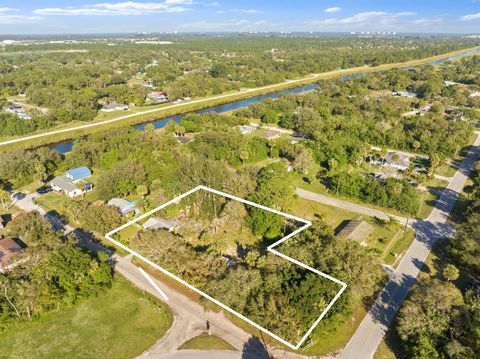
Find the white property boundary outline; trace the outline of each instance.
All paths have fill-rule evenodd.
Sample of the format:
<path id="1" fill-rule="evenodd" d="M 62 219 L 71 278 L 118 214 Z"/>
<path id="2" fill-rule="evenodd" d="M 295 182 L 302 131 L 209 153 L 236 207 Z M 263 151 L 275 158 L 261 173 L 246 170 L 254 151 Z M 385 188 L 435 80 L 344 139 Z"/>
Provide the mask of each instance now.
<path id="1" fill-rule="evenodd" d="M 301 218 L 246 200 L 205 186 L 200 185 L 152 210 L 105 234 L 105 238 L 163 273 L 172 278 L 236 316 L 292 349 L 297 350 L 305 341 L 347 287 L 345 283 L 335 278 L 273 249 L 282 243 L 310 226 L 311 222 Z M 305 224 L 304 225 L 276 242 L 267 247 L 268 251 L 336 283 L 342 286 L 335 296 L 296 345 L 290 343 L 266 329 L 207 294 L 200 290 L 146 258 L 111 237 L 112 235 L 137 222 L 174 203 L 175 203 L 199 190 L 203 190 L 241 202 L 294 220 Z"/>

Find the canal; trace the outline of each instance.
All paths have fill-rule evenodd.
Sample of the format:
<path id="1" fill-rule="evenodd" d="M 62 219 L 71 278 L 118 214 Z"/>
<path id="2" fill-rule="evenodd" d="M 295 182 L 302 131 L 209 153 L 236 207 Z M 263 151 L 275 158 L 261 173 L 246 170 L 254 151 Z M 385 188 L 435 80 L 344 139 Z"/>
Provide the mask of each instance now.
<path id="1" fill-rule="evenodd" d="M 201 114 L 212 112 L 217 113 L 223 113 L 239 109 L 265 100 L 266 99 L 276 99 L 280 96 L 286 94 L 298 94 L 314 90 L 320 86 L 317 84 L 309 84 L 290 89 L 278 91 L 263 95 L 253 97 L 242 100 L 235 101 L 221 105 L 215 106 L 200 110 L 191 112 Z M 141 124 L 133 125 L 136 129 L 143 131 L 148 123 L 153 125 L 155 129 L 159 129 L 165 127 L 168 122 L 173 121 L 179 123 L 188 113 L 160 119 L 152 120 Z M 480 48 L 476 48 L 466 52 L 445 58 L 433 61 L 423 66 L 430 65 L 439 65 L 467 56 L 474 54 L 480 51 Z M 75 140 L 67 140 L 50 145 L 50 147 L 63 154 L 70 152 L 72 150 Z M 346 81 L 351 79 L 364 77 L 369 74 L 364 73 L 360 73 L 343 76 L 339 79 L 342 81 Z M 406 67 L 405 70 L 414 69 L 411 67 Z"/>

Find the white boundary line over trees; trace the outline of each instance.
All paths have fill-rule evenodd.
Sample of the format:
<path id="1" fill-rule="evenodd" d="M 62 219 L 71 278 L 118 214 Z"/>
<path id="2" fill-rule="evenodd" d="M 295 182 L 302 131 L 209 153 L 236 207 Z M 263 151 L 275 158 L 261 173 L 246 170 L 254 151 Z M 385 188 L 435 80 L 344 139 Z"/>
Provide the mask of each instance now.
<path id="1" fill-rule="evenodd" d="M 195 292 L 208 299 L 222 308 L 243 320 L 292 349 L 298 350 L 308 337 L 330 309 L 347 287 L 345 283 L 333 277 L 275 250 L 274 248 L 300 232 L 311 226 L 311 222 L 307 220 L 243 199 L 202 185 L 200 185 L 152 210 L 105 234 L 105 238 L 163 273 L 179 282 Z M 330 280 L 340 285 L 341 289 L 339 291 L 305 334 L 297 344 L 293 344 L 278 336 L 266 329 L 207 294 L 200 290 L 146 258 L 119 242 L 112 238 L 112 235 L 170 205 L 177 202 L 186 197 L 199 190 L 203 190 L 241 202 L 294 220 L 303 223 L 303 226 L 276 242 L 267 247 L 268 251 L 304 268 Z"/>

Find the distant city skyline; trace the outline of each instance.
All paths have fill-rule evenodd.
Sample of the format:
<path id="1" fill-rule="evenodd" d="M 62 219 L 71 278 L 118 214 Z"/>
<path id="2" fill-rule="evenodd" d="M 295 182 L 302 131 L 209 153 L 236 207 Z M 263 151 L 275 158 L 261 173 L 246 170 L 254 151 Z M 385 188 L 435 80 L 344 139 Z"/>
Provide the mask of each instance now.
<path id="1" fill-rule="evenodd" d="M 401 2 L 364 0 L 352 1 L 312 1 L 298 0 L 294 2 L 282 0 L 272 1 L 234 1 L 228 0 L 210 1 L 183 0 L 143 1 L 113 1 L 79 0 L 17 1 L 5 0 L 0 4 L 0 34 L 51 34 L 84 33 L 187 32 L 236 32 L 240 31 L 263 32 L 351 32 L 444 33 L 480 33 L 480 0 L 462 0 L 458 1 L 426 0 L 418 1 L 406 0 Z"/>

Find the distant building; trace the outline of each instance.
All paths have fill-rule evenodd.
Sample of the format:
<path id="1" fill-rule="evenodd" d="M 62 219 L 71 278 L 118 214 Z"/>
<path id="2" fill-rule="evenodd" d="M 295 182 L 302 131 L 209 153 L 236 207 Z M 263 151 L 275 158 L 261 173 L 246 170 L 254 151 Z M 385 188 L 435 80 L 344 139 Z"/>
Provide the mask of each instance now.
<path id="1" fill-rule="evenodd" d="M 410 165 L 410 158 L 408 155 L 398 152 L 390 151 L 386 156 L 382 157 L 374 155 L 367 157 L 367 162 L 372 164 L 377 165 L 394 168 L 400 170 L 407 170 Z"/>
<path id="2" fill-rule="evenodd" d="M 359 220 L 352 220 L 338 233 L 337 237 L 342 237 L 353 240 L 357 242 L 362 245 L 366 245 L 365 242 L 366 239 L 374 230 L 373 226 L 363 221 Z"/>
<path id="3" fill-rule="evenodd" d="M 279 138 L 281 135 L 281 133 L 280 132 L 268 130 L 266 133 L 261 136 L 262 137 L 268 140 L 271 140 Z"/>
<path id="4" fill-rule="evenodd" d="M 186 144 L 192 141 L 193 141 L 193 137 L 184 135 L 176 135 L 175 137 L 177 141 L 181 144 Z"/>
<path id="5" fill-rule="evenodd" d="M 5 106 L 4 110 L 9 113 L 15 114 L 18 118 L 28 120 L 32 119 L 31 118 L 31 116 L 29 114 L 25 113 L 23 108 L 21 106 L 15 105 L 10 105 L 6 107 Z"/>
<path id="6" fill-rule="evenodd" d="M 240 131 L 240 133 L 244 135 L 247 134 L 254 132 L 257 128 L 253 127 L 254 126 L 244 125 L 240 125 L 235 127 Z"/>
<path id="7" fill-rule="evenodd" d="M 147 96 L 147 100 L 150 100 L 154 102 L 160 103 L 169 102 L 168 95 L 166 92 L 161 92 L 155 91 L 154 92 L 150 92 Z"/>
<path id="8" fill-rule="evenodd" d="M 460 110 L 456 109 L 446 109 L 445 111 L 445 115 L 447 116 L 449 120 L 457 122 L 463 122 L 467 121 L 467 120 L 464 115 L 464 112 Z"/>
<path id="9" fill-rule="evenodd" d="M 31 118 L 32 117 L 28 114 L 24 113 L 18 113 L 17 116 L 18 118 L 26 120 L 30 120 Z"/>
<path id="10" fill-rule="evenodd" d="M 145 87 L 152 88 L 154 88 L 153 82 L 151 81 L 142 81 L 140 84 Z"/>
<path id="11" fill-rule="evenodd" d="M 4 272 L 14 267 L 16 263 L 13 261 L 13 257 L 20 253 L 28 246 L 18 238 L 13 239 L 11 238 L 6 238 L 1 240 L 0 241 L 0 272 Z"/>
<path id="12" fill-rule="evenodd" d="M 135 212 L 135 214 L 138 214 L 138 210 L 136 207 L 136 202 L 132 202 L 122 198 L 112 198 L 108 203 L 109 206 L 112 206 L 117 208 L 123 216 L 125 216 L 133 212 Z"/>
<path id="13" fill-rule="evenodd" d="M 413 92 L 407 91 L 396 91 L 392 92 L 392 95 L 401 97 L 412 98 L 416 98 L 417 96 L 417 94 Z"/>
<path id="14" fill-rule="evenodd" d="M 17 114 L 22 113 L 24 112 L 22 107 L 15 105 L 12 105 L 8 106 L 4 109 L 5 111 L 13 114 Z"/>
<path id="15" fill-rule="evenodd" d="M 121 110 L 125 111 L 129 109 L 129 106 L 125 104 L 121 104 L 116 102 L 113 102 L 109 104 L 103 106 L 100 111 L 107 112 L 121 111 Z"/>
<path id="16" fill-rule="evenodd" d="M 459 85 L 459 83 L 452 81 L 445 80 L 444 83 L 445 86 Z"/>
<path id="17" fill-rule="evenodd" d="M 153 231 L 161 229 L 171 232 L 180 227 L 179 222 L 177 221 L 171 220 L 167 220 L 162 218 L 156 217 L 151 217 L 143 224 L 144 230 Z"/>
<path id="18" fill-rule="evenodd" d="M 420 114 L 423 114 L 431 111 L 432 107 L 432 105 L 430 104 L 426 104 L 422 106 L 421 106 L 419 110 L 420 110 Z"/>

